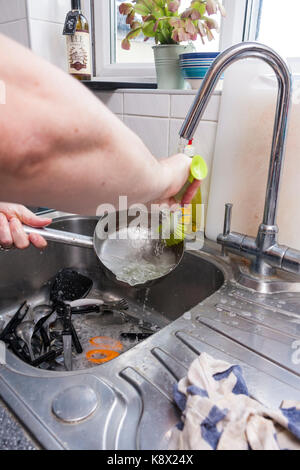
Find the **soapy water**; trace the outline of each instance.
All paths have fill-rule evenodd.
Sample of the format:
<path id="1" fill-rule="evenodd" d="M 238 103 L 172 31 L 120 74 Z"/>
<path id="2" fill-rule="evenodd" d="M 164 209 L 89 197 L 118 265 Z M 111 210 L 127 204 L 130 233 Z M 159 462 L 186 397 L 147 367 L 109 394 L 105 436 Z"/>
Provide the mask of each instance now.
<path id="1" fill-rule="evenodd" d="M 124 282 L 132 286 L 146 283 L 146 282 L 160 278 L 171 272 L 176 264 L 176 256 L 174 252 L 168 248 L 162 240 L 155 240 L 151 239 L 151 233 L 147 228 L 137 227 L 127 227 L 120 230 L 118 239 L 108 239 L 101 254 L 101 261 L 116 277 L 120 281 Z"/>
<path id="2" fill-rule="evenodd" d="M 117 280 L 125 282 L 131 286 L 133 286 L 146 283 L 146 282 L 162 277 L 167 274 L 173 269 L 173 264 L 171 268 L 169 264 L 156 265 L 145 260 L 141 260 L 137 261 L 133 261 L 128 263 L 121 264 L 119 270 L 115 273 Z"/>

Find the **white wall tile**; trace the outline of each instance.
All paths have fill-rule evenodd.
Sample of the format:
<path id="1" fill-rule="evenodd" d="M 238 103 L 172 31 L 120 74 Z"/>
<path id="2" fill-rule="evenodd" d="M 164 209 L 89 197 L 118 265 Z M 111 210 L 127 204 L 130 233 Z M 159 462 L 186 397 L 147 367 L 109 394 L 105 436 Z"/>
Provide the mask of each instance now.
<path id="1" fill-rule="evenodd" d="M 195 95 L 171 95 L 171 118 L 185 118 L 189 110 L 195 99 Z M 202 120 L 214 121 L 218 121 L 220 102 L 221 95 L 213 95 L 211 98 Z"/>
<path id="2" fill-rule="evenodd" d="M 95 95 L 113 112 L 117 114 L 123 114 L 123 95 L 122 93 L 100 92 L 95 92 Z"/>
<path id="3" fill-rule="evenodd" d="M 26 19 L 22 19 L 14 22 L 4 23 L 5 24 L 0 24 L 0 33 L 1 33 L 13 39 L 18 42 L 27 47 L 29 47 L 29 37 L 27 20 Z"/>
<path id="4" fill-rule="evenodd" d="M 217 123 L 212 122 L 202 121 L 198 127 L 195 136 L 194 141 L 194 145 L 197 151 L 206 161 L 209 169 L 209 173 L 208 177 L 202 184 L 202 192 L 203 202 L 207 204 L 209 192 L 211 172 L 216 139 Z M 170 123 L 169 151 L 169 155 L 175 154 L 178 150 L 179 138 L 179 131 L 182 124 L 182 120 L 177 120 L 172 119 Z"/>
<path id="5" fill-rule="evenodd" d="M 135 115 L 151 116 L 164 117 L 169 117 L 170 111 L 170 96 L 166 94 L 161 94 L 125 93 L 124 96 L 124 114 Z"/>
<path id="6" fill-rule="evenodd" d="M 67 69 L 66 40 L 62 33 L 62 26 L 61 24 L 37 20 L 30 20 L 31 43 L 33 52 L 37 54 L 66 71 Z"/>
<path id="7" fill-rule="evenodd" d="M 71 0 L 28 0 L 28 7 L 29 17 L 34 19 L 50 21 L 55 22 L 64 23 L 66 14 L 71 8 Z"/>
<path id="8" fill-rule="evenodd" d="M 138 135 L 142 139 L 145 144 L 150 150 L 154 156 L 158 158 L 167 157 L 168 153 L 169 119 L 158 118 L 138 117 L 128 116 L 124 115 L 124 123 Z"/>
<path id="9" fill-rule="evenodd" d="M 0 9 L 1 13 L 0 18 L 0 23 L 3 23 L 16 20 L 25 18 L 26 16 L 26 0 L 0 0 Z M 37 0 L 37 2 L 39 1 L 41 0 Z"/>

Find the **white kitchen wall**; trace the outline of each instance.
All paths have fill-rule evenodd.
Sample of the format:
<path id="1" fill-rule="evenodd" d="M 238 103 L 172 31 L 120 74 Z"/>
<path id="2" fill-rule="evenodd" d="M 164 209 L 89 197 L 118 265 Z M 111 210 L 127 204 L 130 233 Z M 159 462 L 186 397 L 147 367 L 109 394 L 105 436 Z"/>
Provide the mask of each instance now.
<path id="1" fill-rule="evenodd" d="M 0 9 L 1 13 L 0 26 L 0 32 L 8 36 L 26 46 L 31 48 L 35 53 L 43 57 L 64 70 L 67 70 L 66 51 L 66 41 L 62 34 L 64 21 L 67 13 L 70 9 L 71 4 L 71 0 L 0 0 Z"/>
<path id="2" fill-rule="evenodd" d="M 71 4 L 71 0 L 27 0 L 28 16 L 30 39 L 31 47 L 34 52 L 54 64 L 67 71 L 66 46 L 66 39 L 62 34 L 66 13 L 70 10 Z"/>
<path id="3" fill-rule="evenodd" d="M 225 203 L 233 203 L 232 230 L 256 237 L 258 225 L 262 222 L 265 198 L 275 114 L 277 92 L 277 80 L 271 69 L 264 62 L 256 60 L 235 63 L 228 69 L 224 85 L 212 174 L 212 189 L 210 196 L 207 216 L 206 235 L 213 240 L 223 229 L 224 209 Z M 295 73 L 293 87 L 294 89 L 289 126 L 278 208 L 279 243 L 300 250 L 300 215 L 299 211 L 300 191 L 300 135 L 299 131 L 300 115 L 300 75 Z M 300 66 L 294 60 L 293 70 Z"/>
<path id="4" fill-rule="evenodd" d="M 119 90 L 115 92 L 97 92 L 96 96 L 105 104 L 130 128 L 138 134 L 154 155 L 158 158 L 163 158 L 177 153 L 179 141 L 179 131 L 183 121 L 195 97 L 196 91 L 174 91 L 170 92 L 163 90 Z M 213 96 L 195 135 L 194 142 L 197 152 L 206 159 L 209 168 L 211 171 L 215 144 L 221 96 L 220 92 L 216 92 Z M 203 184 L 203 201 L 207 204 L 210 182 L 210 176 Z"/>
<path id="5" fill-rule="evenodd" d="M 0 22 L 0 33 L 4 34 L 19 42 L 24 45 L 28 47 L 30 43 L 28 24 L 27 15 L 27 9 L 26 0 L 0 0 L 0 9 L 1 13 Z"/>

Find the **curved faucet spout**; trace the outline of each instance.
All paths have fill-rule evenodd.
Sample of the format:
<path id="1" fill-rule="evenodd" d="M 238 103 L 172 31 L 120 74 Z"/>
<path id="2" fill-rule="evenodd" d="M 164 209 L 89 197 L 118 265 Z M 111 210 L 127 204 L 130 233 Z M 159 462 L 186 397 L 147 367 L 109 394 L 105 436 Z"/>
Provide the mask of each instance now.
<path id="1" fill-rule="evenodd" d="M 232 64 L 242 59 L 251 58 L 261 59 L 270 65 L 276 74 L 278 82 L 278 95 L 271 154 L 270 161 L 265 205 L 263 221 L 261 228 L 265 232 L 273 232 L 273 242 L 270 237 L 268 244 L 271 246 L 276 242 L 277 231 L 275 230 L 280 183 L 283 163 L 288 122 L 292 91 L 292 79 L 290 71 L 286 63 L 275 51 L 268 47 L 258 43 L 245 42 L 231 47 L 219 55 L 212 65 L 206 76 L 183 125 L 180 132 L 180 137 L 189 140 L 193 138 L 196 129 L 201 119 L 218 81 L 225 70 Z M 266 241 L 265 237 L 259 237 L 264 239 L 264 249 L 266 249 Z"/>

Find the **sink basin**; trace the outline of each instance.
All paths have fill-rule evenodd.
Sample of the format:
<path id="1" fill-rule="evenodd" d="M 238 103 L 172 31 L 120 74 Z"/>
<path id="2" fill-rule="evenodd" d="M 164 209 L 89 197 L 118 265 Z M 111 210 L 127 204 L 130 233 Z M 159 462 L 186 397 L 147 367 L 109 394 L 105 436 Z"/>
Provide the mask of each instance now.
<path id="1" fill-rule="evenodd" d="M 133 302 L 136 306 L 159 314 L 162 320 L 168 323 L 177 318 L 220 288 L 224 280 L 223 273 L 213 264 L 192 253 L 186 253 L 180 265 L 166 278 L 158 282 L 147 289 L 130 287 L 113 281 L 106 276 L 93 250 L 68 246 L 50 242 L 47 249 L 41 252 L 32 247 L 24 251 L 13 250 L 1 253 L 0 290 L 0 314 L 15 310 L 24 299 L 36 303 L 44 300 L 47 295 L 47 282 L 62 268 L 71 267 L 89 275 L 94 280 L 94 288 L 109 297 L 124 297 Z M 51 227 L 56 229 L 78 233 L 85 235 L 92 235 L 98 219 L 89 217 L 69 216 L 55 219 Z"/>
<path id="2" fill-rule="evenodd" d="M 73 354 L 72 370 L 89 369 L 100 363 L 106 357 L 94 355 L 95 346 L 91 346 L 94 337 L 108 337 L 121 342 L 123 353 L 134 347 L 142 340 L 163 328 L 219 289 L 224 281 L 223 273 L 213 264 L 194 254 L 186 253 L 181 263 L 170 275 L 146 288 L 132 287 L 110 278 L 102 267 L 92 249 L 74 247 L 51 242 L 43 252 L 32 247 L 24 251 L 14 250 L 1 253 L 0 292 L 0 319 L 3 326 L 8 320 L 10 314 L 14 314 L 23 302 L 27 301 L 32 308 L 38 305 L 49 303 L 50 281 L 63 268 L 72 268 L 93 279 L 93 287 L 88 296 L 90 299 L 115 300 L 126 299 L 130 308 L 125 312 L 131 316 L 131 321 L 116 313 L 99 315 L 74 315 L 72 321 L 81 342 L 83 350 L 82 354 Z M 52 227 L 59 230 L 68 231 L 85 235 L 93 235 L 98 219 L 89 217 L 69 216 L 54 219 Z M 62 355 L 55 361 L 40 366 L 51 371 L 66 372 Z M 140 323 L 147 327 L 146 331 Z M 27 318 L 30 319 L 30 311 Z"/>

